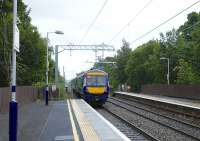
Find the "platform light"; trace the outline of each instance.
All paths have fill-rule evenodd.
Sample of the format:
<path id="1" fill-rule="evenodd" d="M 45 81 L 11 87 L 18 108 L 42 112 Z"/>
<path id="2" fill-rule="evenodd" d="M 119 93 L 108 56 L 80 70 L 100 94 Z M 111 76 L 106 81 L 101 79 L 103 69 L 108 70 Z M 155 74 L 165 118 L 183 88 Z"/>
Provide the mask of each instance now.
<path id="1" fill-rule="evenodd" d="M 48 87 L 48 72 L 49 68 L 48 55 L 48 40 L 49 34 L 54 34 L 52 33 L 57 34 L 64 34 L 64 32 L 62 31 L 56 30 L 53 32 L 47 32 L 47 40 L 46 55 L 46 84 L 45 99 L 45 105 L 48 105 L 48 92 L 49 94 L 48 90 L 49 92 Z"/>
<path id="2" fill-rule="evenodd" d="M 163 57 L 159 58 L 162 60 L 167 60 L 168 64 L 168 68 L 167 73 L 168 71 L 167 76 L 167 80 L 168 86 L 170 84 L 169 79 L 169 58 Z"/>

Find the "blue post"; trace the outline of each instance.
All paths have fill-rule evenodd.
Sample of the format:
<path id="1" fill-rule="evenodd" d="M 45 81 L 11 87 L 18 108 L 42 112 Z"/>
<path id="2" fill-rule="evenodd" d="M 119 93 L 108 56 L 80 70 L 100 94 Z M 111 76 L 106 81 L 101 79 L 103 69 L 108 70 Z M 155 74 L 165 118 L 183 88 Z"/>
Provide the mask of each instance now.
<path id="1" fill-rule="evenodd" d="M 48 87 L 45 92 L 45 104 L 48 105 Z"/>
<path id="2" fill-rule="evenodd" d="M 10 102 L 9 113 L 9 141 L 17 141 L 17 118 L 18 112 L 17 108 L 18 110 L 18 106 L 17 102 L 13 101 Z"/>

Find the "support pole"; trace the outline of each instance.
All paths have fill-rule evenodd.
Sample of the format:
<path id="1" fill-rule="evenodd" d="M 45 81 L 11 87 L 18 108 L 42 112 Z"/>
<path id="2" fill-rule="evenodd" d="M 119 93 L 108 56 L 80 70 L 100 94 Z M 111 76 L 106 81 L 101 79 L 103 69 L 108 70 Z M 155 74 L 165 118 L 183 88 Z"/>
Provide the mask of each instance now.
<path id="1" fill-rule="evenodd" d="M 63 65 L 63 72 L 64 82 L 64 86 L 65 84 L 65 69 Z"/>
<path id="2" fill-rule="evenodd" d="M 58 86 L 58 46 L 55 46 L 55 82 L 57 88 Z"/>
<path id="3" fill-rule="evenodd" d="M 48 84 L 48 73 L 49 69 L 47 68 L 49 68 L 48 55 L 48 31 L 47 34 L 47 41 L 46 54 L 46 85 L 45 98 L 45 105 L 49 106 L 48 105 L 48 96 L 49 92 L 47 91 L 49 91 Z"/>
<path id="4" fill-rule="evenodd" d="M 170 84 L 170 80 L 168 79 L 170 78 L 169 67 L 170 67 L 169 64 L 170 63 L 169 60 L 170 62 L 169 58 L 162 57 L 159 59 L 163 60 L 167 60 L 167 84 L 169 85 Z"/>
<path id="5" fill-rule="evenodd" d="M 10 108 L 9 106 L 9 141 L 17 141 L 17 125 L 18 109 L 18 105 L 16 99 L 16 53 L 15 46 L 16 34 L 17 18 L 17 0 L 13 0 L 13 40 L 12 57 L 12 74 L 11 72 L 12 83 L 11 92 L 12 90 L 11 102 L 9 104 Z"/>
<path id="6" fill-rule="evenodd" d="M 170 84 L 169 77 L 170 77 L 169 70 L 169 58 L 167 58 L 168 66 L 168 72 L 167 76 L 168 86 Z"/>

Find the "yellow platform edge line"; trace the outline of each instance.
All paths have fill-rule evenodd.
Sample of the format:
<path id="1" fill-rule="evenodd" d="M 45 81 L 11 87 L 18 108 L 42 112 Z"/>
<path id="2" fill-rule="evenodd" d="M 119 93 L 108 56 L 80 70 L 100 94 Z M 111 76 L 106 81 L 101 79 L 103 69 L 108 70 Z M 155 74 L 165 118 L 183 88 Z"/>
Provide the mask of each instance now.
<path id="1" fill-rule="evenodd" d="M 70 104 L 69 105 L 69 100 L 67 100 L 68 107 L 69 111 L 70 120 L 71 122 L 73 135 L 74 137 L 74 141 L 79 141 L 79 138 L 77 130 L 75 124 L 72 114 L 72 110 Z"/>
<path id="2" fill-rule="evenodd" d="M 98 135 L 95 130 L 91 125 L 89 121 L 87 119 L 84 114 L 79 107 L 75 100 L 71 100 L 72 106 L 73 109 L 77 120 L 81 130 L 83 137 L 85 141 L 101 141 L 100 137 Z"/>

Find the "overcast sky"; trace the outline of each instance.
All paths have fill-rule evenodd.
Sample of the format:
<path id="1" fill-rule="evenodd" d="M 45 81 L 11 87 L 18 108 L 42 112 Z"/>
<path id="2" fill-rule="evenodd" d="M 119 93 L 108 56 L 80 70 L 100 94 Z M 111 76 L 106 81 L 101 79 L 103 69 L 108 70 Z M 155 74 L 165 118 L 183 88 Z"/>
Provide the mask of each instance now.
<path id="1" fill-rule="evenodd" d="M 94 24 L 81 44 L 99 44 L 103 43 L 114 45 L 116 50 L 120 48 L 122 44 L 122 39 L 125 38 L 129 42 L 134 40 L 154 27 L 199 0 L 151 0 L 153 1 L 147 0 L 108 0 L 103 10 Z M 54 46 L 57 44 L 67 44 L 71 43 L 75 44 L 79 44 L 87 29 L 99 11 L 105 1 L 106 0 L 23 0 L 31 10 L 30 16 L 31 16 L 33 25 L 37 26 L 39 31 L 43 37 L 46 37 L 47 32 L 51 32 L 57 30 L 62 30 L 65 35 L 60 35 L 50 34 L 49 38 L 50 40 L 50 44 Z M 85 62 L 87 61 L 95 61 L 94 52 L 84 51 L 74 51 L 70 54 L 67 50 L 59 54 L 59 69 L 62 75 L 62 68 L 65 67 L 66 79 L 70 79 L 74 77 L 76 73 L 89 69 L 93 64 Z M 187 14 L 193 11 L 199 12 L 200 8 L 200 3 L 191 8 L 174 19 L 140 40 L 131 45 L 132 50 L 133 49 L 151 39 L 159 38 L 159 33 L 161 32 L 165 33 L 173 28 L 177 28 L 186 21 Z M 146 9 L 132 22 L 115 39 L 111 42 L 111 40 L 119 31 L 123 27 L 149 2 L 150 3 Z M 112 57 L 113 53 L 112 53 L 105 54 Z"/>

